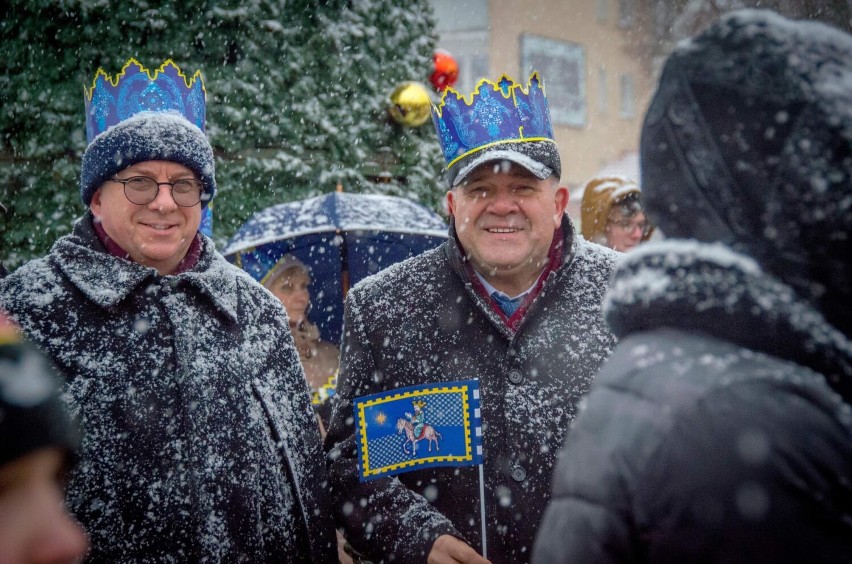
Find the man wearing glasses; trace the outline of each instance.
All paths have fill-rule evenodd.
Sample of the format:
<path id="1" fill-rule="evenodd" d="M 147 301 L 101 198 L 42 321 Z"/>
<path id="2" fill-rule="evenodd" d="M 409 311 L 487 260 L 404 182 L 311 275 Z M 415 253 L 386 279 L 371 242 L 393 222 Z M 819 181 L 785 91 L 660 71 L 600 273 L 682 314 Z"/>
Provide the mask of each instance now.
<path id="1" fill-rule="evenodd" d="M 53 361 L 67 382 L 67 396 L 84 429 L 80 464 L 68 483 L 69 507 L 91 536 L 91 561 L 325 562 L 336 560 L 334 530 L 325 507 L 325 472 L 318 432 L 299 359 L 283 309 L 271 294 L 218 254 L 210 240 L 198 232 L 203 212 L 216 193 L 213 151 L 204 133 L 204 94 L 200 74 L 188 80 L 170 60 L 152 73 L 132 59 L 113 81 L 100 70 L 87 94 L 87 130 L 90 142 L 83 157 L 80 196 L 89 209 L 69 235 L 58 239 L 48 256 L 26 264 L 0 281 L 0 302 Z"/>
<path id="2" fill-rule="evenodd" d="M 185 165 L 167 161 L 145 161 L 125 168 L 113 178 L 108 179 L 91 197 L 90 207 L 96 223 L 95 228 L 104 241 L 110 241 L 122 249 L 126 257 L 139 264 L 152 267 L 161 275 L 174 274 L 185 260 L 190 249 L 197 239 L 196 235 L 201 219 L 201 200 L 203 185 Z"/>

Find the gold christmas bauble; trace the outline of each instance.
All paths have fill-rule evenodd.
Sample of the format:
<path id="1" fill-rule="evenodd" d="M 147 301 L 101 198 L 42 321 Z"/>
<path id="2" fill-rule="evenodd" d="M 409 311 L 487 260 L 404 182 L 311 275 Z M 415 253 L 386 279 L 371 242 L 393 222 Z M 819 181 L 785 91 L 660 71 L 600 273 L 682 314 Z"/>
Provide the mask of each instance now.
<path id="1" fill-rule="evenodd" d="M 425 86 L 420 83 L 411 81 L 403 83 L 396 87 L 390 96 L 390 103 L 389 112 L 395 121 L 409 127 L 417 127 L 424 124 L 430 117 L 430 111 L 431 101 L 429 92 Z"/>

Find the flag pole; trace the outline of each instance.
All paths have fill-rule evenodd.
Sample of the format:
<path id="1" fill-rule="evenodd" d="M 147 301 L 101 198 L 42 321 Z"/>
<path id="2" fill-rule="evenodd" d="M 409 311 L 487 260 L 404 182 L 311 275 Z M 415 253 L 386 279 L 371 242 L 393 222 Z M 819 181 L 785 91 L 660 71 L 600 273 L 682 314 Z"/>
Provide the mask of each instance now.
<path id="1" fill-rule="evenodd" d="M 487 542 L 486 523 L 485 500 L 484 475 L 484 469 L 483 471 L 484 464 L 479 464 L 479 474 L 481 521 L 482 554 L 483 557 L 487 559 Z"/>

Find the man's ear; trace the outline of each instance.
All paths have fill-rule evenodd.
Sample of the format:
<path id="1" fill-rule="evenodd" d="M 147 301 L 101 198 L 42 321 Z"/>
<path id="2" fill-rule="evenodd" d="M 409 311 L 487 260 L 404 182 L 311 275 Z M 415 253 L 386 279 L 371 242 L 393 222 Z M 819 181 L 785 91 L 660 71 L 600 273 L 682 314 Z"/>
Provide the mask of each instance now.
<path id="1" fill-rule="evenodd" d="M 101 197 L 101 190 L 99 187 L 94 193 L 91 200 L 89 207 L 93 214 L 96 218 L 100 218 L 102 214 L 101 213 L 102 206 Z"/>
<path id="2" fill-rule="evenodd" d="M 555 193 L 555 197 L 556 213 L 554 217 L 555 223 L 555 227 L 557 227 L 561 224 L 561 220 L 567 208 L 570 196 L 568 188 L 564 186 L 557 186 Z"/>
<path id="3" fill-rule="evenodd" d="M 454 203 L 455 205 L 454 198 L 453 190 L 449 190 L 446 195 L 446 203 L 448 214 L 455 217 Z"/>

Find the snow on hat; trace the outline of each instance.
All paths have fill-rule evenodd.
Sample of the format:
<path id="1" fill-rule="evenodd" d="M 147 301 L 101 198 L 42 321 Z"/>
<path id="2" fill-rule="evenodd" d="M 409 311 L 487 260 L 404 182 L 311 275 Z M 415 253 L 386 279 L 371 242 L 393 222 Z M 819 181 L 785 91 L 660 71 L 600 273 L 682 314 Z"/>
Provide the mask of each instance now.
<path id="1" fill-rule="evenodd" d="M 192 170 L 203 186 L 202 207 L 206 207 L 216 194 L 215 167 L 212 148 L 204 133 L 206 107 L 205 90 L 199 70 L 189 80 L 171 60 L 165 61 L 153 74 L 134 59 L 130 59 L 116 77 L 110 77 L 100 68 L 96 74 L 91 87 L 85 89 L 87 139 L 89 144 L 83 156 L 80 187 L 82 201 L 88 206 L 95 191 L 106 181 L 122 170 L 136 163 L 152 160 L 163 160 L 178 163 Z"/>
<path id="2" fill-rule="evenodd" d="M 76 453 L 79 442 L 77 428 L 71 420 L 58 393 L 58 380 L 54 370 L 44 355 L 22 339 L 19 328 L 0 309 L 0 466 L 39 449 L 47 447 L 58 447 L 70 454 Z"/>
<path id="3" fill-rule="evenodd" d="M 475 169 L 482 164 L 497 160 L 509 161 L 523 167 L 540 179 L 561 175 L 561 163 L 554 137 L 544 87 L 536 71 L 530 77 L 526 88 L 505 75 L 496 83 L 484 79 L 479 82 L 468 103 L 461 94 L 450 87 L 445 91 L 438 106 L 432 106 L 432 118 L 440 140 L 446 164 L 446 179 L 451 189 L 457 186 Z"/>

